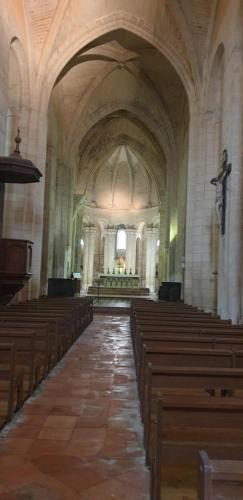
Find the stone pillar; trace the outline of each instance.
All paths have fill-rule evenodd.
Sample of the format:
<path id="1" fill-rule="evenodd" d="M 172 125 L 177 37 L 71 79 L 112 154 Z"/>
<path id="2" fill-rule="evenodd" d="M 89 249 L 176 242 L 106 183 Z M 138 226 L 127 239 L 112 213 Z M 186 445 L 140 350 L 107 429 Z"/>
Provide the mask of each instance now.
<path id="1" fill-rule="evenodd" d="M 83 272 L 82 287 L 85 291 L 87 289 L 88 277 L 88 268 L 89 248 L 89 229 L 90 228 L 86 227 L 84 229 L 84 247 L 83 266 Z"/>
<path id="2" fill-rule="evenodd" d="M 158 237 L 158 229 L 153 227 L 151 228 L 146 228 L 146 287 L 150 289 L 150 293 L 155 291 L 155 282 L 156 260 L 157 241 Z"/>
<path id="3" fill-rule="evenodd" d="M 228 121 L 230 132 L 225 130 L 225 145 L 228 150 L 229 160 L 232 164 L 232 171 L 227 182 L 226 230 L 225 235 L 220 237 L 220 248 L 221 256 L 220 270 L 221 278 L 219 282 L 219 289 L 222 293 L 222 287 L 226 287 L 227 309 L 223 307 L 218 309 L 222 318 L 229 318 L 235 323 L 239 322 L 240 318 L 240 305 L 242 266 L 242 235 L 243 219 L 242 215 L 243 199 L 242 195 L 243 173 L 243 155 L 242 136 L 243 114 L 243 97 L 242 93 L 243 83 L 242 51 L 234 51 L 234 62 L 231 75 L 235 75 L 230 80 L 232 91 L 231 96 L 225 117 Z M 234 119 L 232 124 L 232 115 Z M 242 17 L 238 22 L 242 21 Z"/>
<path id="4" fill-rule="evenodd" d="M 90 286 L 92 286 L 93 280 L 93 276 L 94 258 L 95 240 L 96 228 L 94 227 L 90 227 L 89 230 L 89 250 L 88 267 L 88 271 L 87 275 L 88 277 L 88 281 L 87 285 Z"/>
<path id="5" fill-rule="evenodd" d="M 106 228 L 104 235 L 104 273 L 107 273 L 108 269 L 108 233 Z"/>
<path id="6" fill-rule="evenodd" d="M 143 254 L 143 239 L 142 235 L 136 239 L 136 243 L 137 253 L 136 257 L 137 261 L 137 268 L 140 280 L 140 286 L 141 286 L 143 274 L 142 266 Z"/>
<path id="7" fill-rule="evenodd" d="M 130 229 L 126 229 L 127 240 L 126 247 L 126 265 L 127 273 L 130 273 L 130 269 L 133 275 L 134 273 L 135 275 L 136 261 L 136 235 L 137 231 L 135 227 Z"/>
<path id="8" fill-rule="evenodd" d="M 81 266 L 81 246 L 80 242 L 81 238 L 81 232 L 82 222 L 79 216 L 77 215 L 75 220 L 74 229 L 75 233 L 74 248 L 74 255 L 73 268 L 74 272 L 80 272 Z"/>
<path id="9" fill-rule="evenodd" d="M 160 208 L 160 221 L 159 238 L 160 242 L 159 253 L 159 268 L 158 279 L 159 283 L 167 280 L 168 263 L 169 245 L 169 239 L 168 222 L 166 219 L 166 213 L 165 204 L 163 203 Z"/>
<path id="10" fill-rule="evenodd" d="M 82 284 L 83 289 L 87 289 L 88 287 L 92 285 L 93 277 L 94 250 L 95 232 L 96 230 L 94 226 L 88 226 L 84 228 L 84 248 L 83 271 L 83 286 Z"/>
<path id="11" fill-rule="evenodd" d="M 113 228 L 109 228 L 108 226 L 105 231 L 105 236 L 104 257 L 104 273 L 108 272 L 109 271 L 111 274 L 114 266 L 115 250 L 115 243 L 116 233 L 117 231 Z"/>
<path id="12" fill-rule="evenodd" d="M 196 306 L 200 306 L 199 297 L 198 299 L 200 286 L 198 273 L 200 273 L 200 253 L 195 253 L 195 244 L 197 241 L 198 235 L 198 231 L 201 231 L 200 223 L 202 215 L 202 208 L 198 209 L 197 207 L 196 194 L 197 174 L 198 154 L 204 151 L 199 140 L 202 133 L 200 122 L 199 112 L 196 108 L 190 115 L 189 141 L 188 160 L 187 193 L 186 222 L 185 262 L 185 271 L 184 298 L 185 302 Z M 200 186 L 200 187 L 201 191 L 205 188 Z M 195 283 L 197 283 L 197 287 L 195 289 Z"/>

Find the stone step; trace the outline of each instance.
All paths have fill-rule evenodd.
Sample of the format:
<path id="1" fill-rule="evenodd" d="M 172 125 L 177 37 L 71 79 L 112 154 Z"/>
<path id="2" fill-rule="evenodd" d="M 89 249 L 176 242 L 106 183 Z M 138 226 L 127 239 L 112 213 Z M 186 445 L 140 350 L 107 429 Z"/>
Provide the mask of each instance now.
<path id="1" fill-rule="evenodd" d="M 100 287 L 99 290 L 99 295 L 102 296 L 114 296 L 112 295 L 121 296 L 148 296 L 149 294 L 149 288 L 136 288 L 114 287 Z M 88 295 L 96 295 L 97 297 L 98 291 L 98 287 L 94 286 L 90 286 L 88 289 Z"/>

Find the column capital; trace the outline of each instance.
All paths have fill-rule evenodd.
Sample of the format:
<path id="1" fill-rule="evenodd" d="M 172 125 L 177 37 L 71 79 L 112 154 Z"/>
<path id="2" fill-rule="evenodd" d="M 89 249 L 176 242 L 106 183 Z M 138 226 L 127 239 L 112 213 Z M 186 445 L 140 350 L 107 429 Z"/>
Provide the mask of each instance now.
<path id="1" fill-rule="evenodd" d="M 147 227 L 146 229 L 146 233 L 149 234 L 158 234 L 158 228 L 156 227 Z"/>
<path id="2" fill-rule="evenodd" d="M 137 227 L 133 226 L 127 226 L 125 229 L 126 233 L 129 234 L 133 234 L 137 233 Z"/>
<path id="3" fill-rule="evenodd" d="M 105 231 L 105 233 L 109 235 L 113 235 L 117 233 L 117 230 L 114 228 L 106 228 Z"/>
<path id="4" fill-rule="evenodd" d="M 84 226 L 83 228 L 85 233 L 95 233 L 96 231 L 96 227 L 93 225 L 89 225 L 91 226 Z"/>

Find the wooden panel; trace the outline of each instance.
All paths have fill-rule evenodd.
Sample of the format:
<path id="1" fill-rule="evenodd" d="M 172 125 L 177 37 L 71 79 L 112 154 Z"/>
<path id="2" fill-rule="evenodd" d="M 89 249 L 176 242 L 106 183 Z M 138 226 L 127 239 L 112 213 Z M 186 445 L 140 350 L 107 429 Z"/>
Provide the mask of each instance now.
<path id="1" fill-rule="evenodd" d="M 2 183 L 0 183 L 0 238 L 2 234 L 3 217 L 4 201 L 4 184 Z"/>

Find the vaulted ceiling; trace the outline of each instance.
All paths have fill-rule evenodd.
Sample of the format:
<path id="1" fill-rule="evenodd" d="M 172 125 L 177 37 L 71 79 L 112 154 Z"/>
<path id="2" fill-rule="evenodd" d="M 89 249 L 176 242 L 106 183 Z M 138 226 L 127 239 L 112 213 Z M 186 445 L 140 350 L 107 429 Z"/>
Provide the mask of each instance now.
<path id="1" fill-rule="evenodd" d="M 197 89 L 200 82 L 204 62 L 210 40 L 210 32 L 218 0 L 118 0 L 33 0 L 10 0 L 8 4 L 9 18 L 13 15 L 19 28 L 20 39 L 28 48 L 28 56 L 32 66 L 31 73 L 44 88 L 50 86 L 51 96 L 49 110 L 54 109 L 63 142 L 63 150 L 67 157 L 78 155 L 75 189 L 76 193 L 89 193 L 90 202 L 103 203 L 97 199 L 97 181 L 105 164 L 110 167 L 111 193 L 111 204 L 115 205 L 115 186 L 119 184 L 117 165 L 123 165 L 130 183 L 128 187 L 130 203 L 133 196 L 136 176 L 139 170 L 142 181 L 139 190 L 147 189 L 150 193 L 144 205 L 156 204 L 157 192 L 159 199 L 164 189 L 168 168 L 173 169 L 177 163 L 176 151 L 189 119 L 188 89 L 185 82 Z M 115 18 L 119 20 L 123 27 L 116 26 Z M 111 166 L 113 158 L 118 158 L 115 165 Z M 109 29 L 101 29 L 108 21 Z M 96 171 L 97 164 L 101 170 Z"/>

